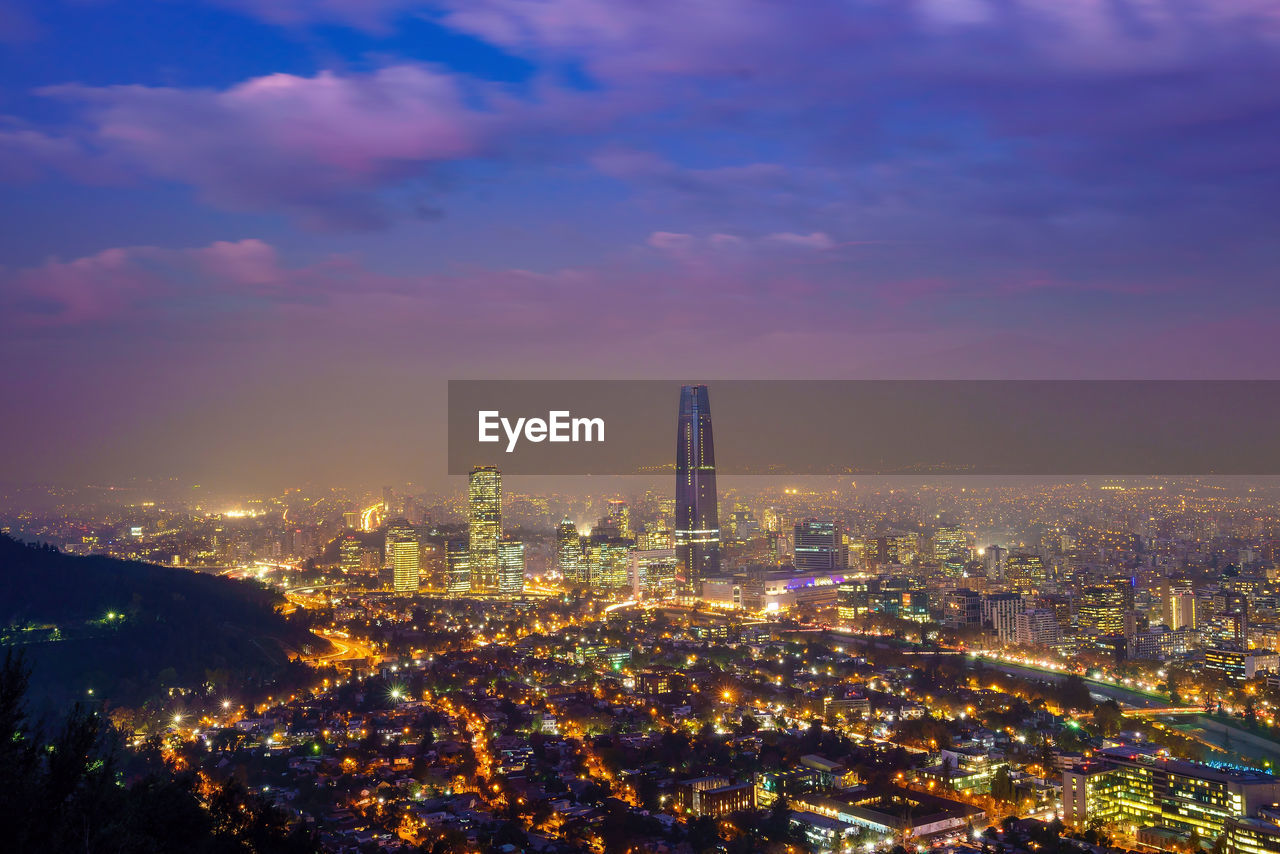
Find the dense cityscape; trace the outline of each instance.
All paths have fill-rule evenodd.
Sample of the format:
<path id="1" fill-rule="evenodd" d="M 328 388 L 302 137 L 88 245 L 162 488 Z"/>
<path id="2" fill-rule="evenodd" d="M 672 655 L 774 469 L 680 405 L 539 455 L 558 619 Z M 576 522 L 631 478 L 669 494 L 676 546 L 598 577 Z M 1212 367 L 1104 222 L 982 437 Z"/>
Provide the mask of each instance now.
<path id="1" fill-rule="evenodd" d="M 324 851 L 902 851 L 1158 851 L 1233 854 L 1280 850 L 1280 783 L 1269 770 L 1280 760 L 1280 514 L 1275 485 L 1230 479 L 1115 479 L 861 483 L 833 478 L 764 486 L 747 477 L 718 490 L 707 387 L 690 386 L 681 393 L 674 490 L 643 486 L 608 494 L 517 494 L 492 464 L 475 467 L 463 493 L 436 495 L 390 486 L 375 495 L 305 487 L 274 496 L 211 496 L 177 483 L 9 492 L 4 509 L 5 534 L 73 554 L 163 564 L 167 572 L 223 576 L 272 593 L 276 614 L 305 621 L 311 640 L 291 649 L 287 678 L 238 685 L 226 669 L 185 680 L 171 667 L 134 704 L 102 698 L 104 675 L 80 675 L 79 700 L 103 710 L 127 746 L 215 788 L 233 781 L 305 844 Z M 10 619 L 5 644 L 38 652 L 139 618 L 124 601 L 82 626 Z"/>
<path id="2" fill-rule="evenodd" d="M 0 0 L 0 854 L 1280 854 L 1280 0 Z"/>

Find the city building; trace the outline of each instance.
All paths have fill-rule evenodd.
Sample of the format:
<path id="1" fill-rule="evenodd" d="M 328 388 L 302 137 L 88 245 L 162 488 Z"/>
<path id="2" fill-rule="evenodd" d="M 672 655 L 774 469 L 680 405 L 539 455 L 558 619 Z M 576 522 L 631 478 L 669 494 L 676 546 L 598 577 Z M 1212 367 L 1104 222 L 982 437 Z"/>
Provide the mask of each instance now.
<path id="1" fill-rule="evenodd" d="M 629 572 L 631 567 L 630 544 L 626 541 L 611 537 L 598 539 L 594 536 L 588 542 L 586 549 L 587 574 L 593 587 L 610 590 L 617 590 L 628 586 Z"/>
<path id="2" fill-rule="evenodd" d="M 671 548 L 664 549 L 632 549 L 629 553 L 629 576 L 634 596 L 638 597 L 662 599 L 672 596 L 677 592 L 677 560 L 675 550 Z"/>
<path id="3" fill-rule="evenodd" d="M 473 594 L 495 594 L 500 592 L 500 571 L 498 545 L 501 538 L 502 489 L 500 472 L 493 466 L 476 466 L 470 474 L 468 498 L 470 589 Z"/>
<path id="4" fill-rule="evenodd" d="M 1016 591 L 1024 596 L 1034 595 L 1045 587 L 1048 581 L 1048 568 L 1042 555 L 1033 552 L 1011 551 L 1005 559 L 1005 576 L 1008 583 Z"/>
<path id="5" fill-rule="evenodd" d="M 394 523 L 388 527 L 386 546 L 388 561 L 391 570 L 392 586 L 396 592 L 417 592 L 419 585 L 421 555 L 419 538 L 415 530 L 406 524 Z"/>
<path id="6" fill-rule="evenodd" d="M 499 565 L 499 592 L 506 595 L 522 594 L 524 587 L 525 559 L 525 546 L 523 542 L 503 539 L 499 543 L 498 549 Z"/>
<path id="7" fill-rule="evenodd" d="M 1015 644 L 1048 648 L 1058 647 L 1062 638 L 1060 625 L 1054 610 L 1046 608 L 1027 609 L 1015 616 Z"/>
<path id="8" fill-rule="evenodd" d="M 1132 747 L 1111 747 L 1096 752 L 1096 760 L 1063 772 L 1063 822 L 1082 829 L 1092 820 L 1131 823 L 1135 828 L 1146 826 L 1166 827 L 1181 832 L 1194 832 L 1203 840 L 1217 839 L 1229 819 L 1253 815 L 1260 808 L 1280 801 L 1280 780 L 1262 771 L 1219 767 L 1175 758 Z"/>
<path id="9" fill-rule="evenodd" d="M 831 572 L 844 568 L 847 562 L 844 552 L 842 537 L 834 521 L 810 519 L 794 525 L 794 566 L 798 571 Z"/>
<path id="10" fill-rule="evenodd" d="M 1173 630 L 1185 628 L 1197 629 L 1196 599 L 1194 590 L 1188 587 L 1169 588 L 1166 601 L 1166 624 Z"/>
<path id="11" fill-rule="evenodd" d="M 969 561 L 971 552 L 968 533 L 961 527 L 952 525 L 941 527 L 935 531 L 932 538 L 933 556 L 934 561 L 943 568 L 946 574 L 952 577 L 961 577 Z"/>
<path id="12" fill-rule="evenodd" d="M 339 546 L 340 558 L 340 569 L 344 575 L 360 574 L 363 569 L 363 546 L 357 537 L 349 535 L 343 538 Z"/>
<path id="13" fill-rule="evenodd" d="M 1125 580 L 1112 583 L 1086 587 L 1080 597 L 1077 609 L 1077 621 L 1081 634 L 1092 636 L 1125 635 L 1132 633 L 1134 627 L 1132 610 L 1133 596 L 1131 584 Z"/>
<path id="14" fill-rule="evenodd" d="M 1224 825 L 1225 841 L 1223 847 L 1224 854 L 1280 854 L 1280 826 L 1274 818 L 1263 816 L 1271 811 L 1264 811 L 1264 815 L 1250 817 L 1244 816 L 1228 818 Z"/>
<path id="15" fill-rule="evenodd" d="M 1280 653 L 1262 650 L 1250 650 L 1240 646 L 1221 646 L 1205 649 L 1205 670 L 1217 673 L 1233 680 L 1240 681 L 1253 678 L 1263 672 L 1274 672 L 1280 669 Z"/>
<path id="16" fill-rule="evenodd" d="M 618 536 L 623 539 L 633 539 L 629 504 L 624 500 L 618 499 L 609 499 L 606 518 L 616 528 Z"/>
<path id="17" fill-rule="evenodd" d="M 933 795 L 894 786 L 883 785 L 870 787 L 845 794 L 809 793 L 796 795 L 791 801 L 792 808 L 801 813 L 812 813 L 882 837 L 905 839 L 922 839 L 962 830 L 971 825 L 977 825 L 985 816 L 985 811 L 977 807 Z"/>
<path id="18" fill-rule="evenodd" d="M 688 385 L 681 388 L 678 419 L 676 474 L 676 521 L 675 530 L 676 554 L 685 592 L 700 595 L 702 579 L 720 574 L 720 545 L 714 449 L 708 391 L 706 385 Z"/>
<path id="19" fill-rule="evenodd" d="M 453 596 L 468 595 L 471 591 L 470 551 L 468 541 L 464 539 L 451 539 L 446 544 L 445 558 L 446 570 L 446 590 L 449 595 Z"/>
<path id="20" fill-rule="evenodd" d="M 981 621 L 984 626 L 990 625 L 996 632 L 1001 642 L 1007 644 L 1016 643 L 1016 618 L 1025 608 L 1022 596 L 1017 593 L 999 593 L 983 596 L 981 602 Z"/>
<path id="21" fill-rule="evenodd" d="M 726 777 L 712 776 L 682 781 L 677 784 L 677 804 L 690 813 L 696 816 L 710 816 L 715 817 L 754 808 L 755 804 L 755 787 L 752 783 L 731 784 Z"/>
<path id="22" fill-rule="evenodd" d="M 582 539 L 575 524 L 566 517 L 557 525 L 556 540 L 557 568 L 563 579 L 570 584 L 588 584 L 590 579 L 586 575 Z"/>
<path id="23" fill-rule="evenodd" d="M 950 591 L 945 602 L 944 624 L 950 628 L 957 629 L 974 628 L 982 626 L 982 595 L 975 591 L 965 588 Z"/>

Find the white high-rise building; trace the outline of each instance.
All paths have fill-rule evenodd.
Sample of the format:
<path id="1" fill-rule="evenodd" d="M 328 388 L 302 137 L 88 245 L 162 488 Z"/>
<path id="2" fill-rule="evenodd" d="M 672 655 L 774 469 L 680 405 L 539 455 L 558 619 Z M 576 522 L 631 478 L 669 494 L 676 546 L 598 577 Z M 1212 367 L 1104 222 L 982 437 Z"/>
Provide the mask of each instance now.
<path id="1" fill-rule="evenodd" d="M 1029 609 L 1015 616 L 1015 642 L 1020 645 L 1042 647 L 1055 647 L 1061 642 L 1061 629 L 1052 609 Z"/>
<path id="2" fill-rule="evenodd" d="M 1007 644 L 1016 642 L 1016 617 L 1026 609 L 1022 597 L 1016 593 L 999 593 L 984 596 L 982 602 L 982 621 L 984 625 L 990 624 L 996 631 L 1002 644 Z"/>

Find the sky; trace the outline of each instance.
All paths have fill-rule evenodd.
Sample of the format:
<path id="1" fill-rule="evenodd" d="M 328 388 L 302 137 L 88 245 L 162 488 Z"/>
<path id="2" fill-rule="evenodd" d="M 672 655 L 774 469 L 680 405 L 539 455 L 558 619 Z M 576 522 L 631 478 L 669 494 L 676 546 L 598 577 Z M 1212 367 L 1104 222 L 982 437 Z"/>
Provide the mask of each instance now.
<path id="1" fill-rule="evenodd" d="M 0 0 L 0 411 L 0 479 L 76 483 L 171 477 L 263 489 L 306 482 L 359 485 L 437 479 L 444 471 L 445 382 L 451 378 L 1280 378 L 1280 143 L 1280 7 L 1268 0 L 53 0 Z"/>

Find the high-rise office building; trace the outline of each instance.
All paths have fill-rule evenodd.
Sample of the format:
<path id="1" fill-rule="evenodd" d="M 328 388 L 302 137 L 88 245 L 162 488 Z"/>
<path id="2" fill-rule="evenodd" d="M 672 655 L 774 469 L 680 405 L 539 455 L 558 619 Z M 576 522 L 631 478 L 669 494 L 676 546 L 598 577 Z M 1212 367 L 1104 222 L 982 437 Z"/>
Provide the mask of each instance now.
<path id="1" fill-rule="evenodd" d="M 990 545 L 984 550 L 983 555 L 985 567 L 985 575 L 990 580 L 1003 582 L 1006 578 L 1006 560 L 1008 553 L 1007 549 L 997 545 Z"/>
<path id="2" fill-rule="evenodd" d="M 970 554 L 968 533 L 959 526 L 952 525 L 941 527 L 935 531 L 932 538 L 933 558 L 936 563 L 942 566 L 947 575 L 954 577 L 962 576 Z"/>
<path id="3" fill-rule="evenodd" d="M 617 531 L 620 538 L 631 539 L 633 535 L 630 520 L 630 508 L 626 501 L 619 499 L 613 499 L 608 502 L 607 519 Z"/>
<path id="4" fill-rule="evenodd" d="M 501 540 L 498 546 L 499 568 L 499 593 L 511 595 L 523 592 L 524 584 L 525 558 L 525 547 L 523 542 L 511 540 Z"/>
<path id="5" fill-rule="evenodd" d="M 348 535 L 340 542 L 340 567 L 343 574 L 348 575 L 360 574 L 363 568 L 363 546 L 358 538 Z"/>
<path id="6" fill-rule="evenodd" d="M 673 549 L 632 549 L 629 553 L 630 566 L 628 575 L 635 597 L 663 598 L 676 593 L 676 557 Z"/>
<path id="7" fill-rule="evenodd" d="M 1196 599 L 1194 590 L 1186 587 L 1170 588 L 1166 601 L 1166 622 L 1170 629 L 1176 630 L 1185 628 L 1193 630 L 1197 628 Z"/>
<path id="8" fill-rule="evenodd" d="M 446 576 L 445 584 L 447 593 L 453 596 L 465 595 L 471 592 L 470 550 L 468 541 L 464 539 L 452 539 L 447 542 L 445 554 Z"/>
<path id="9" fill-rule="evenodd" d="M 982 594 L 967 588 L 960 588 L 949 592 L 944 603 L 944 624 L 950 628 L 960 629 L 981 627 L 982 623 Z"/>
<path id="10" fill-rule="evenodd" d="M 1132 634 L 1132 587 L 1124 580 L 1087 587 L 1081 593 L 1077 610 L 1077 621 L 1081 633 L 1093 636 Z"/>
<path id="11" fill-rule="evenodd" d="M 630 544 L 618 538 L 592 539 L 587 547 L 586 556 L 592 588 L 615 590 L 628 586 L 630 565 Z"/>
<path id="12" fill-rule="evenodd" d="M 810 519 L 796 524 L 794 528 L 794 565 L 797 570 L 806 571 L 831 572 L 844 569 L 847 561 L 844 552 L 842 538 L 834 521 Z"/>
<path id="13" fill-rule="evenodd" d="M 420 566 L 420 544 L 416 531 L 406 524 L 393 523 L 387 530 L 387 553 L 393 588 L 397 593 L 416 592 L 419 586 Z"/>
<path id="14" fill-rule="evenodd" d="M 557 549 L 557 567 L 564 581 L 569 584 L 585 584 L 590 582 L 584 572 L 585 563 L 581 537 L 575 524 L 566 517 L 557 527 L 556 545 Z"/>
<path id="15" fill-rule="evenodd" d="M 1015 616 L 1015 642 L 1020 645 L 1054 648 L 1061 642 L 1061 628 L 1052 609 L 1038 608 L 1027 610 Z"/>
<path id="16" fill-rule="evenodd" d="M 688 385 L 681 388 L 678 418 L 676 468 L 676 518 L 675 535 L 677 560 L 686 592 L 698 595 L 703 578 L 718 575 L 720 567 L 720 546 L 714 449 L 708 391 L 706 385 Z"/>
<path id="17" fill-rule="evenodd" d="M 984 596 L 982 602 L 982 621 L 984 625 L 989 625 L 996 631 L 1001 642 L 1007 644 L 1016 642 L 1017 615 L 1023 612 L 1025 608 L 1022 596 L 1017 593 L 997 593 Z"/>
<path id="18" fill-rule="evenodd" d="M 1008 582 L 1015 590 L 1025 596 L 1033 595 L 1043 589 L 1048 581 L 1048 568 L 1042 556 L 1038 553 L 1022 551 L 1013 551 L 1008 554 L 1005 560 L 1005 575 Z"/>
<path id="19" fill-rule="evenodd" d="M 500 569 L 498 547 L 501 536 L 502 489 L 500 471 L 494 466 L 478 466 L 470 472 L 469 493 L 469 563 L 471 579 L 471 592 L 481 594 L 495 594 L 500 592 Z"/>

